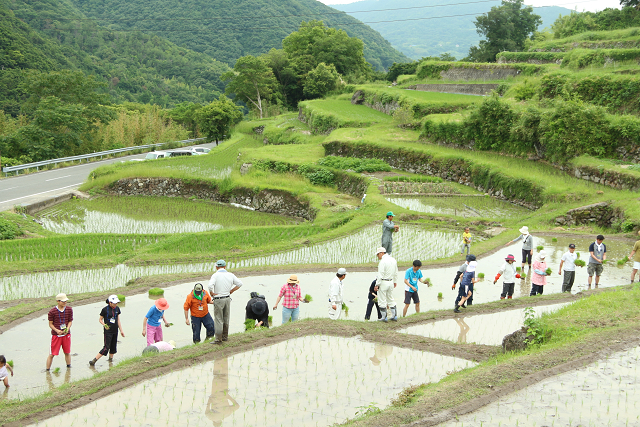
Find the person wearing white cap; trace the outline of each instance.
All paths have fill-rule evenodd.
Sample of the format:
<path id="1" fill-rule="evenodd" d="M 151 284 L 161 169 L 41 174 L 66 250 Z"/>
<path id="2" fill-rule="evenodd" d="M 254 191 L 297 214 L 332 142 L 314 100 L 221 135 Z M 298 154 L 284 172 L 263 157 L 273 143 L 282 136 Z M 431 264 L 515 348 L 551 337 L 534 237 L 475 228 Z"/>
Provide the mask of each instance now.
<path id="1" fill-rule="evenodd" d="M 329 318 L 335 320 L 339 319 L 341 315 L 342 310 L 343 296 L 343 281 L 346 276 L 347 272 L 345 268 L 339 268 L 336 274 L 336 277 L 333 278 L 330 284 L 329 291 Z"/>
<path id="2" fill-rule="evenodd" d="M 454 310 L 455 314 L 460 312 L 459 307 L 463 305 L 468 300 L 472 297 L 473 293 L 473 285 L 478 281 L 475 277 L 475 272 L 477 268 L 477 261 L 470 261 L 467 266 L 466 270 L 463 274 L 460 286 L 461 286 L 461 292 L 464 292 L 464 296 L 458 297 L 460 298 L 457 302 Z"/>
<path id="3" fill-rule="evenodd" d="M 71 361 L 70 346 L 71 338 L 70 331 L 73 321 L 73 309 L 67 305 L 68 299 L 65 293 L 61 293 L 56 296 L 57 305 L 50 310 L 48 314 L 48 322 L 52 333 L 51 348 L 51 352 L 46 361 L 46 370 L 49 371 L 54 357 L 59 354 L 60 347 L 62 347 L 66 362 L 67 368 L 71 368 Z"/>
<path id="4" fill-rule="evenodd" d="M 212 343 L 218 344 L 228 339 L 230 312 L 231 294 L 240 288 L 243 284 L 234 274 L 226 271 L 226 262 L 221 259 L 216 262 L 216 272 L 212 275 L 208 285 L 209 292 L 213 299 L 215 332 L 215 339 Z"/>
<path id="5" fill-rule="evenodd" d="M 397 276 L 398 272 L 397 261 L 387 253 L 385 247 L 378 247 L 376 254 L 379 260 L 376 283 L 379 288 L 378 293 L 378 302 L 382 316 L 379 321 L 387 322 L 387 307 L 389 307 L 390 313 L 389 319 L 393 321 L 397 321 L 397 309 L 393 293 L 394 288 L 397 286 Z"/>
<path id="6" fill-rule="evenodd" d="M 532 262 L 533 250 L 534 238 L 529 233 L 528 226 L 524 226 L 519 229 L 519 232 L 522 234 L 513 240 L 506 243 L 505 246 L 508 246 L 520 240 L 524 241 L 523 242 L 522 247 L 522 269 L 524 273 L 525 264 L 528 264 L 529 270 L 531 270 Z"/>
<path id="7" fill-rule="evenodd" d="M 126 337 L 122 329 L 120 317 L 121 311 L 117 305 L 120 301 L 117 295 L 110 295 L 106 301 L 107 305 L 100 311 L 99 322 L 102 326 L 104 330 L 104 345 L 103 347 L 94 359 L 88 363 L 93 367 L 101 357 L 109 354 L 108 362 L 112 364 L 115 353 L 117 353 L 117 335 L 119 330 L 122 337 Z"/>
<path id="8" fill-rule="evenodd" d="M 531 276 L 532 290 L 531 288 L 530 296 L 541 295 L 543 294 L 544 286 L 546 283 L 547 269 L 547 265 L 545 261 L 546 256 L 546 252 L 543 250 L 537 253 L 533 265 L 533 272 Z"/>

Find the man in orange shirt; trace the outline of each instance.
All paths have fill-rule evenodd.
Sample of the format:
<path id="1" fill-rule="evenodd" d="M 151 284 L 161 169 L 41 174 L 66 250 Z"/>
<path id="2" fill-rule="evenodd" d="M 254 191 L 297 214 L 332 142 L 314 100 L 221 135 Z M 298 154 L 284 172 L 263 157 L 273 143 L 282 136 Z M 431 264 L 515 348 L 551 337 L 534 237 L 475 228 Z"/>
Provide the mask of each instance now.
<path id="1" fill-rule="evenodd" d="M 189 311 L 191 315 L 191 322 L 193 334 L 193 342 L 196 343 L 200 342 L 201 327 L 204 323 L 207 332 L 206 335 L 206 339 L 210 339 L 214 337 L 215 328 L 214 327 L 214 322 L 208 310 L 208 304 L 211 304 L 212 299 L 208 292 L 203 289 L 203 285 L 198 283 L 194 286 L 194 290 L 187 296 L 184 306 L 185 319 L 186 325 L 190 325 L 189 316 Z"/>

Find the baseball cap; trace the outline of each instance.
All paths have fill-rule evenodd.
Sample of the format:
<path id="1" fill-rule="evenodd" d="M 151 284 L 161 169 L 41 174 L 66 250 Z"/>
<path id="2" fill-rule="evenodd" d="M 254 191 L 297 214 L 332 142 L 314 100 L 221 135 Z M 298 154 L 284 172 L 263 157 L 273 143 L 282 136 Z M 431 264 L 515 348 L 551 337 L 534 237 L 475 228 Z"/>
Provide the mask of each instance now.
<path id="1" fill-rule="evenodd" d="M 68 301 L 67 295 L 65 293 L 61 293 L 57 295 L 56 298 L 57 301 L 64 301 L 64 302 Z"/>
<path id="2" fill-rule="evenodd" d="M 194 292 L 198 295 L 200 295 L 202 293 L 203 289 L 203 285 L 200 283 L 196 283 L 194 287 Z"/>
<path id="3" fill-rule="evenodd" d="M 225 267 L 226 265 L 226 264 L 225 260 L 221 259 L 216 262 L 216 267 Z"/>
<path id="4" fill-rule="evenodd" d="M 338 275 L 343 275 L 347 274 L 347 272 L 345 268 L 339 268 L 337 272 Z"/>
<path id="5" fill-rule="evenodd" d="M 470 262 L 472 261 L 476 261 L 476 256 L 472 254 L 470 254 L 466 256 L 466 261 Z"/>
<path id="6" fill-rule="evenodd" d="M 569 244 L 569 248 L 576 248 L 575 244 L 571 243 L 573 244 Z"/>
<path id="7" fill-rule="evenodd" d="M 386 253 L 386 249 L 383 247 L 379 247 L 376 251 L 376 256 L 379 253 Z"/>
<path id="8" fill-rule="evenodd" d="M 388 211 L 390 212 L 387 212 L 386 216 L 388 217 L 389 216 L 395 216 L 392 211 Z"/>
<path id="9" fill-rule="evenodd" d="M 108 301 L 111 303 L 118 304 L 120 301 L 117 295 L 113 294 L 108 297 Z"/>

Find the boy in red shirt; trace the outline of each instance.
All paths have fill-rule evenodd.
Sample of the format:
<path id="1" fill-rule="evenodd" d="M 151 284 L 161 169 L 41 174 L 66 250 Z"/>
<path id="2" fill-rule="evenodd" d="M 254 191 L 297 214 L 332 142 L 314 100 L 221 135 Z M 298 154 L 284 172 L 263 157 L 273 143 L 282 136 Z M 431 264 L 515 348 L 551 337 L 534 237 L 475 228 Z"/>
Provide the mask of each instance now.
<path id="1" fill-rule="evenodd" d="M 61 293 L 56 296 L 57 301 L 57 305 L 49 311 L 48 316 L 49 326 L 52 332 L 51 349 L 51 353 L 48 357 L 46 363 L 46 370 L 49 371 L 53 360 L 53 357 L 59 355 L 60 346 L 62 347 L 66 362 L 67 368 L 71 368 L 71 360 L 70 347 L 71 341 L 70 330 L 73 320 L 73 311 L 71 307 L 67 306 L 68 299 L 65 293 Z"/>

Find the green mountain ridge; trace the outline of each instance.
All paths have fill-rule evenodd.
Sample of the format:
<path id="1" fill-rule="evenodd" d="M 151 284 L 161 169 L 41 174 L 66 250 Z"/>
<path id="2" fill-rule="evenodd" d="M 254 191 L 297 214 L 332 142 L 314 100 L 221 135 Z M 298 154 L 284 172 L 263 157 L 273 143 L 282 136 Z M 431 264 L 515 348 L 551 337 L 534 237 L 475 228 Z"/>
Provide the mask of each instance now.
<path id="1" fill-rule="evenodd" d="M 480 38 L 474 25 L 475 17 L 470 14 L 480 14 L 488 12 L 492 6 L 500 6 L 500 1 L 460 5 L 461 0 L 432 0 L 428 2 L 421 0 L 365 0 L 348 4 L 332 5 L 336 9 L 341 10 L 364 22 L 371 22 L 369 25 L 383 36 L 395 47 L 406 55 L 414 59 L 448 53 L 459 59 L 467 56 L 470 47 L 478 44 Z M 569 14 L 572 10 L 561 7 L 560 6 L 534 8 L 534 12 L 542 17 L 543 23 L 538 29 L 550 27 L 559 16 Z M 356 11 L 371 11 L 383 9 L 401 9 L 361 13 Z M 430 5 L 448 5 L 440 7 L 426 7 Z M 377 21 L 397 21 L 375 23 Z"/>
<path id="2" fill-rule="evenodd" d="M 366 60 L 379 70 L 387 69 L 395 62 L 406 62 L 410 59 L 397 50 L 377 32 L 353 18 L 315 0 L 280 0 L 276 2 L 261 0 L 111 0 L 70 0 L 79 10 L 99 24 L 114 31 L 141 31 L 162 36 L 176 44 L 205 54 L 232 66 L 240 56 L 264 54 L 272 48 L 280 48 L 283 39 L 298 28 L 302 21 L 322 20 L 327 26 L 345 30 L 349 36 L 364 40 L 364 53 Z"/>

